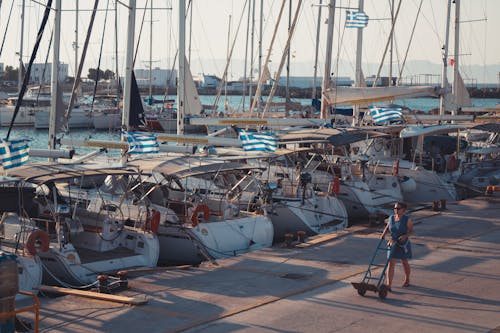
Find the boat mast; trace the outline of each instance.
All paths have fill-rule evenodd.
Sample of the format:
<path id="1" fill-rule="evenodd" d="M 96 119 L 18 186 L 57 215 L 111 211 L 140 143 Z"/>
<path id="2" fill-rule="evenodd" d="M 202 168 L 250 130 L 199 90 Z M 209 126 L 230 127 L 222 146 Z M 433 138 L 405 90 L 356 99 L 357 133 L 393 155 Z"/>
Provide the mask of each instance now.
<path id="1" fill-rule="evenodd" d="M 129 11 L 127 33 L 126 62 L 126 67 L 124 87 L 123 101 L 122 124 L 122 130 L 129 130 L 130 107 L 131 101 L 131 94 L 133 63 L 133 57 L 135 26 L 136 2 L 135 0 L 129 0 Z M 122 141 L 125 141 L 123 134 L 122 136 Z"/>
<path id="2" fill-rule="evenodd" d="M 76 79 L 76 78 L 78 70 L 78 27 L 79 7 L 79 0 L 75 0 L 75 39 L 74 43 L 75 59 L 75 81 Z"/>
<path id="3" fill-rule="evenodd" d="M 23 83 L 23 70 L 24 66 L 23 61 L 23 49 L 24 33 L 24 29 L 25 7 L 25 0 L 22 0 L 21 15 L 21 31 L 20 40 L 19 59 L 18 80 L 18 97 Z"/>
<path id="4" fill-rule="evenodd" d="M 250 69 L 248 94 L 249 98 L 249 103 L 250 105 L 252 99 L 253 93 L 253 89 L 252 85 L 254 76 L 253 77 L 254 69 L 254 46 L 255 24 L 255 14 L 256 0 L 252 0 L 252 25 L 251 29 L 250 56 Z"/>
<path id="5" fill-rule="evenodd" d="M 259 79 L 260 81 L 260 76 L 262 76 L 262 53 L 263 31 L 263 0 L 261 0 L 260 5 L 259 29 L 259 43 L 258 47 L 259 51 L 258 58 L 259 58 L 258 67 Z M 260 92 L 257 90 L 262 88 L 258 87 L 255 94 L 259 94 L 259 97 L 257 101 L 257 106 L 258 110 L 260 110 L 262 106 L 261 107 Z M 252 112 L 253 108 L 253 106 L 250 107 L 250 112 Z M 256 97 L 254 95 L 254 102 Z"/>
<path id="6" fill-rule="evenodd" d="M 451 0 L 448 0 L 447 8 L 446 25 L 445 40 L 443 48 L 443 59 L 442 80 L 441 84 L 442 92 L 440 98 L 440 105 L 439 112 L 440 116 L 443 116 L 445 111 L 445 104 L 446 98 L 448 94 L 446 91 L 448 89 L 447 72 L 448 47 L 449 39 L 450 18 L 451 4 Z"/>
<path id="7" fill-rule="evenodd" d="M 389 64 L 389 86 L 393 86 L 392 81 L 393 73 L 392 75 L 393 67 L 393 55 L 394 35 L 395 20 L 394 9 L 394 0 L 391 0 L 391 18 L 392 30 L 390 38 L 390 54 L 389 59 L 390 57 Z"/>
<path id="8" fill-rule="evenodd" d="M 321 28 L 320 30 L 321 20 L 322 4 L 322 0 L 319 0 L 318 11 L 317 24 L 316 39 L 316 43 L 314 67 L 313 83 L 312 90 L 312 100 L 316 99 L 317 81 L 317 75 L 318 55 L 320 34 Z M 364 0 L 359 0 L 362 1 Z"/>
<path id="9" fill-rule="evenodd" d="M 328 21 L 327 42 L 324 71 L 322 87 L 322 98 L 320 118 L 325 120 L 327 117 L 327 111 L 328 107 L 326 98 L 324 93 L 331 85 L 330 70 L 331 72 L 331 61 L 333 38 L 334 21 L 335 7 L 336 0 L 330 0 L 328 7 L 329 12 Z"/>
<path id="10" fill-rule="evenodd" d="M 286 80 L 285 101 L 285 115 L 287 118 L 289 114 L 290 94 L 290 90 L 289 86 L 290 80 L 290 49 L 289 47 L 287 53 L 286 74 Z M 292 33 L 291 32 L 292 16 L 292 6 L 293 0 L 289 0 L 289 7 L 288 28 L 288 34 Z"/>
<path id="11" fill-rule="evenodd" d="M 180 135 L 184 134 L 184 126 L 185 92 L 185 63 L 186 59 L 185 54 L 185 36 L 186 38 L 185 29 L 185 15 L 186 5 L 185 0 L 179 0 L 179 66 L 177 95 L 178 101 L 177 106 L 177 134 Z"/>
<path id="12" fill-rule="evenodd" d="M 52 150 L 55 149 L 56 123 L 56 116 L 57 100 L 59 92 L 59 63 L 60 41 L 61 17 L 61 0 L 56 0 L 54 8 L 55 15 L 54 22 L 54 27 L 53 38 L 54 42 L 53 47 L 53 59 L 51 69 L 51 102 L 49 120 L 48 148 Z"/>
<path id="13" fill-rule="evenodd" d="M 362 56 L 363 28 L 357 28 L 357 41 L 356 52 L 355 83 L 355 87 L 361 87 L 363 79 L 362 74 L 361 66 Z M 359 124 L 359 104 L 355 104 L 353 110 L 353 116 L 352 125 L 355 126 Z M 359 0 L 359 12 L 364 12 L 364 0 Z"/>
<path id="14" fill-rule="evenodd" d="M 455 0 L 455 28 L 454 35 L 455 33 L 454 40 L 454 70 L 453 91 L 453 95 L 457 97 L 459 93 L 458 87 L 459 77 L 459 65 L 460 47 L 459 37 L 460 15 L 460 0 Z"/>
<path id="15" fill-rule="evenodd" d="M 149 104 L 151 105 L 153 104 L 152 89 L 152 59 L 153 39 L 153 0 L 151 0 L 150 7 L 150 41 L 149 68 Z"/>

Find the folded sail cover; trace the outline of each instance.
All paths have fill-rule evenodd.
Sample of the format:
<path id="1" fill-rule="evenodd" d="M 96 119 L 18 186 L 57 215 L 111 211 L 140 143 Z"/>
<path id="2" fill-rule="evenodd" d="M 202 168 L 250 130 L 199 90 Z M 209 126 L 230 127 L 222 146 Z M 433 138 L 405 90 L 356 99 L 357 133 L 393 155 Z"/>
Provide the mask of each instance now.
<path id="1" fill-rule="evenodd" d="M 391 122 L 403 121 L 404 120 L 401 108 L 395 107 L 379 107 L 371 106 L 370 111 L 374 124 L 378 125 L 387 124 Z"/>
<path id="2" fill-rule="evenodd" d="M 129 152 L 131 154 L 142 154 L 159 153 L 159 145 L 156 136 L 148 133 L 132 132 L 123 132 L 130 147 Z"/>
<path id="3" fill-rule="evenodd" d="M 366 14 L 366 13 L 358 11 L 346 10 L 346 28 L 363 28 L 367 26 L 369 18 Z"/>
<path id="4" fill-rule="evenodd" d="M 28 161 L 29 157 L 29 146 L 28 144 L 30 140 L 25 139 L 11 140 L 6 139 L 2 139 L 0 143 L 0 162 L 5 170 L 13 168 L 20 166 L 24 164 Z"/>
<path id="5" fill-rule="evenodd" d="M 240 129 L 239 132 L 239 137 L 242 142 L 243 149 L 246 151 L 262 151 L 275 152 L 277 148 L 278 141 L 275 135 L 269 132 L 252 132 Z"/>

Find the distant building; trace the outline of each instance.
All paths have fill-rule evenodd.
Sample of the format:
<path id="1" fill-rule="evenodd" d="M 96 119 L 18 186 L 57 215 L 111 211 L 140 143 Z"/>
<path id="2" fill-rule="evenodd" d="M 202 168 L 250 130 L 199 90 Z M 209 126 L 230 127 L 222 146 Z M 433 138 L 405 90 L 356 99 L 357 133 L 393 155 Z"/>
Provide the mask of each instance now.
<path id="1" fill-rule="evenodd" d="M 50 83 L 51 79 L 52 67 L 51 63 L 44 64 L 46 63 L 33 63 L 31 68 L 30 77 L 30 83 L 35 84 L 39 84 Z M 63 82 L 67 79 L 68 75 L 68 64 L 60 63 L 59 66 L 59 82 Z"/>
<path id="2" fill-rule="evenodd" d="M 172 88 L 176 87 L 177 70 L 169 70 L 157 68 L 154 68 L 151 73 L 151 85 L 154 87 L 159 87 L 163 88 L 167 87 Z M 139 88 L 145 88 L 150 86 L 150 69 L 135 69 L 134 71 L 137 82 Z"/>

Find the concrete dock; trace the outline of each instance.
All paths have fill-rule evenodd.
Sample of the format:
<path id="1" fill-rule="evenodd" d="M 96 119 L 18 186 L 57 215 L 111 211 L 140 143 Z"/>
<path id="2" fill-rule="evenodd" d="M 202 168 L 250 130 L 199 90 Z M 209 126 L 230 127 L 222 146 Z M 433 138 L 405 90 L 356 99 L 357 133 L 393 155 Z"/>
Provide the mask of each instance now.
<path id="1" fill-rule="evenodd" d="M 411 214 L 414 224 L 411 287 L 402 288 L 403 272 L 400 263 L 396 268 L 395 284 L 386 299 L 382 301 L 375 293 L 368 291 L 364 297 L 358 295 L 350 282 L 361 282 L 380 237 L 382 226 L 374 227 L 357 225 L 339 233 L 310 239 L 301 247 L 276 246 L 266 249 L 194 268 L 167 270 L 130 279 L 129 288 L 118 295 L 147 298 L 148 304 L 133 306 L 73 296 L 64 296 L 52 298 L 41 296 L 40 325 L 42 332 L 385 332 L 500 332 L 500 197 L 483 197 L 448 204 L 445 211 L 419 210 Z M 21 317 L 29 320 L 33 318 L 28 314 Z"/>

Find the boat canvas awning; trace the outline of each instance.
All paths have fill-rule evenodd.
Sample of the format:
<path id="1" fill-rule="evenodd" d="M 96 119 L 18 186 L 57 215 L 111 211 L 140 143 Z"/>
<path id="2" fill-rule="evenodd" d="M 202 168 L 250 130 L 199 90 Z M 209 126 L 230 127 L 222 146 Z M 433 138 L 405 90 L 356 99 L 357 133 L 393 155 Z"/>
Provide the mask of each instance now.
<path id="1" fill-rule="evenodd" d="M 292 132 L 279 136 L 280 144 L 287 143 L 329 143 L 335 146 L 341 146 L 375 137 L 386 136 L 387 134 L 369 130 L 350 128 L 336 129 L 324 128 L 322 129 L 309 129 Z"/>
<path id="2" fill-rule="evenodd" d="M 187 157 L 185 158 L 181 158 L 170 160 L 160 164 L 153 169 L 153 172 L 159 173 L 166 177 L 179 178 L 179 179 L 194 176 L 239 170 L 250 171 L 258 168 L 246 164 L 235 162 L 226 162 L 219 160 L 203 160 Z"/>
<path id="3" fill-rule="evenodd" d="M 344 87 L 341 86 L 325 90 L 324 94 L 328 104 L 338 106 L 344 105 L 369 104 L 376 102 L 405 98 L 410 98 L 426 96 L 437 96 L 435 88 L 430 86 L 404 86 L 382 87 Z"/>
<path id="4" fill-rule="evenodd" d="M 479 130 L 484 131 L 495 133 L 500 133 L 500 123 L 496 122 L 494 123 L 485 123 L 481 124 L 471 127 L 471 129 Z"/>
<path id="5" fill-rule="evenodd" d="M 409 126 L 400 131 L 400 137 L 402 138 L 416 137 L 418 136 L 433 135 L 449 133 L 464 129 L 470 128 L 470 125 L 462 124 L 447 124 L 443 125 L 438 125 L 422 126 L 424 125 Z"/>
<path id="6" fill-rule="evenodd" d="M 63 181 L 67 179 L 108 175 L 128 175 L 137 174 L 136 171 L 121 168 L 99 169 L 89 169 L 80 167 L 73 165 L 64 165 L 52 163 L 42 163 L 38 164 L 29 164 L 15 169 L 9 172 L 10 176 L 18 177 L 35 184 L 42 184 L 51 181 Z"/>

